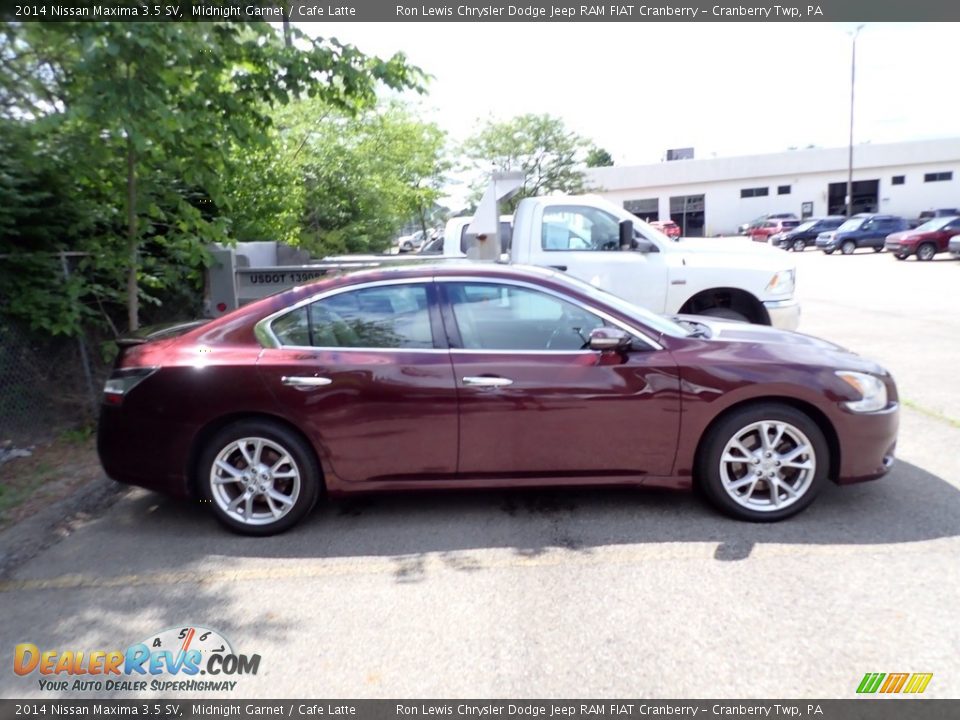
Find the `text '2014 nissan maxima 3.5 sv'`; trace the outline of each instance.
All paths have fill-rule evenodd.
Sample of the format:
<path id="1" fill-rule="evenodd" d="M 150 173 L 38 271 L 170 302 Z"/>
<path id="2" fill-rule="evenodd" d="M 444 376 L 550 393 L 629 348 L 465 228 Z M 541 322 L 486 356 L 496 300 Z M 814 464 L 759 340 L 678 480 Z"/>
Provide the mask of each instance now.
<path id="1" fill-rule="evenodd" d="M 882 477 L 892 465 L 898 422 L 898 396 L 891 374 L 876 364 L 820 339 L 770 328 L 696 317 L 667 320 L 564 274 L 541 269 L 467 263 L 380 269 L 339 276 L 268 297 L 209 323 L 188 325 L 126 347 L 105 387 L 97 444 L 102 463 L 112 479 L 173 495 L 204 500 L 224 525 L 243 534 L 265 535 L 286 530 L 304 517 L 322 496 L 366 491 L 572 485 L 638 485 L 688 489 L 698 484 L 715 507 L 739 519 L 774 522 L 808 507 L 825 482 L 850 483 Z"/>

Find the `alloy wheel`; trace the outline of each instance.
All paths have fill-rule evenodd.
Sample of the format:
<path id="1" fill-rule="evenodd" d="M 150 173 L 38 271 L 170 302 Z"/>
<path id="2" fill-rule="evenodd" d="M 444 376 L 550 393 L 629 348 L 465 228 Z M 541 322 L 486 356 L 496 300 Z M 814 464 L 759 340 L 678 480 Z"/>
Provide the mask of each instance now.
<path id="1" fill-rule="evenodd" d="M 261 526 L 275 523 L 288 514 L 296 505 L 301 489 L 301 472 L 290 451 L 277 442 L 263 437 L 244 437 L 231 442 L 221 449 L 211 466 L 209 480 L 212 499 L 229 518 L 244 525 Z"/>
<path id="2" fill-rule="evenodd" d="M 732 435 L 721 453 L 719 470 L 722 487 L 729 497 L 740 506 L 756 512 L 773 512 L 783 510 L 800 500 L 808 492 L 816 473 L 816 452 L 809 438 L 798 427 L 786 422 L 769 420 L 750 423 Z"/>

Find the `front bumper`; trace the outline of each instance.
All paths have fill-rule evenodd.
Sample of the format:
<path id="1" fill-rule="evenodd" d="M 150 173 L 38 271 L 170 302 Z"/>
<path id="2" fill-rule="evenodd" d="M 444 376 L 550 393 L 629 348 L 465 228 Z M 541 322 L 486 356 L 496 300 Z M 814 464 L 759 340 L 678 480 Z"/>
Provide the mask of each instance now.
<path id="1" fill-rule="evenodd" d="M 907 255 L 912 254 L 914 248 L 902 244 L 898 242 L 893 242 L 887 241 L 884 246 L 886 251 L 896 254 L 902 254 Z"/>
<path id="2" fill-rule="evenodd" d="M 839 442 L 841 457 L 839 472 L 836 482 L 842 485 L 878 479 L 888 473 L 894 462 L 899 420 L 899 403 L 895 401 L 882 411 L 858 415 L 844 412 L 844 416 L 835 425 Z"/>
<path id="3" fill-rule="evenodd" d="M 800 316 L 801 312 L 800 305 L 796 300 L 791 299 L 789 300 L 767 301 L 763 303 L 768 313 L 772 326 L 784 330 L 795 331 L 799 326 Z"/>

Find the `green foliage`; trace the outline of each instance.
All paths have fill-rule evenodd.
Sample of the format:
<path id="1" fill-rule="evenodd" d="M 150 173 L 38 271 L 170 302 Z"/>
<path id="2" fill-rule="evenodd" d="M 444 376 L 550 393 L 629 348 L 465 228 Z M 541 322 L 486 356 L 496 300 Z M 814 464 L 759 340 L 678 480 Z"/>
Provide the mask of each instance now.
<path id="1" fill-rule="evenodd" d="M 609 152 L 602 148 L 594 146 L 588 152 L 585 160 L 587 167 L 593 168 L 596 167 L 606 167 L 615 165 L 613 159 Z"/>
<path id="2" fill-rule="evenodd" d="M 376 87 L 418 88 L 423 76 L 400 56 L 383 61 L 331 40 L 311 39 L 292 29 L 289 47 L 267 23 L 68 23 L 0 24 L 0 163 L 0 253 L 15 253 L 15 260 L 0 262 L 0 283 L 11 292 L 4 311 L 51 333 L 75 333 L 86 317 L 110 316 L 119 304 L 127 305 L 127 325 L 137 327 L 140 303 L 154 304 L 200 284 L 208 243 L 262 238 L 293 239 L 298 236 L 304 196 L 294 168 L 284 161 L 285 141 L 273 126 L 273 110 L 305 95 L 349 115 L 374 104 Z M 56 258 L 21 257 L 24 252 L 54 252 L 66 249 L 88 253 L 67 285 L 56 286 Z"/>
<path id="3" fill-rule="evenodd" d="M 463 152 L 472 163 L 471 169 L 483 175 L 473 190 L 478 197 L 488 180 L 491 169 L 498 171 L 523 171 L 525 179 L 524 185 L 509 205 L 513 208 L 521 198 L 553 192 L 581 193 L 587 189 L 583 172 L 587 151 L 592 146 L 588 140 L 567 129 L 561 120 L 546 114 L 526 114 L 501 122 L 488 121 L 485 126 L 467 140 Z"/>
<path id="4" fill-rule="evenodd" d="M 436 125 L 417 119 L 412 113 L 396 103 L 385 103 L 354 114 L 346 113 L 322 101 L 312 100 L 290 106 L 276 118 L 287 142 L 287 156 L 295 163 L 304 183 L 304 215 L 302 225 L 302 244 L 316 255 L 347 252 L 378 252 L 388 247 L 403 225 L 413 218 L 428 220 L 431 210 L 440 196 L 444 172 L 450 167 L 445 154 L 445 135 Z"/>

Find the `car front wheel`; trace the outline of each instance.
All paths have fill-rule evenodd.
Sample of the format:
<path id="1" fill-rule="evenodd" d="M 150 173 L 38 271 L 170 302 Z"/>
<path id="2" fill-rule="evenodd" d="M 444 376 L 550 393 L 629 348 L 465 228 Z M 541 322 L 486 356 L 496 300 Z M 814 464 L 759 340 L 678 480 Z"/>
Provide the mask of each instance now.
<path id="1" fill-rule="evenodd" d="M 792 248 L 794 252 L 803 252 L 806 247 L 805 241 L 797 239 L 793 243 Z"/>
<path id="2" fill-rule="evenodd" d="M 852 241 L 845 241 L 840 248 L 842 254 L 846 255 L 853 254 L 856 249 L 856 243 Z"/>
<path id="3" fill-rule="evenodd" d="M 826 480 L 829 464 L 829 450 L 822 431 L 806 414 L 789 406 L 777 404 L 760 404 L 737 410 L 720 420 L 708 433 L 698 459 L 698 479 L 708 499 L 723 512 L 739 519 L 757 522 L 771 522 L 787 518 L 800 512 L 812 502 Z"/>
<path id="4" fill-rule="evenodd" d="M 302 438 L 284 426 L 265 420 L 249 420 L 232 424 L 216 433 L 203 450 L 198 466 L 199 488 L 204 500 L 208 501 L 217 519 L 229 529 L 244 535 L 264 536 L 283 532 L 301 520 L 317 502 L 320 486 L 320 473 L 313 451 Z"/>
<path id="5" fill-rule="evenodd" d="M 928 261 L 932 260 L 936 253 L 936 249 L 934 245 L 930 243 L 924 243 L 917 248 L 916 256 L 919 261 Z"/>

